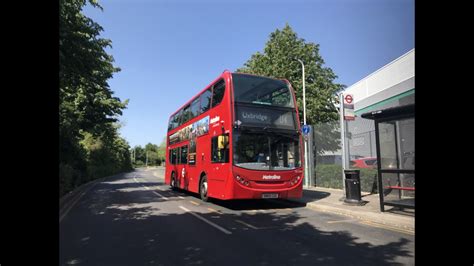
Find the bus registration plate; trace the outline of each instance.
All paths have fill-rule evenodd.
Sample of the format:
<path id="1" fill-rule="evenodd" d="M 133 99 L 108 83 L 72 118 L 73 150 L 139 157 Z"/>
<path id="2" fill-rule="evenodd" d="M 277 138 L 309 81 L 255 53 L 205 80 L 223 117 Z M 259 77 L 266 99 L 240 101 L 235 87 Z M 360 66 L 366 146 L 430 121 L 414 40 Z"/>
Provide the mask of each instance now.
<path id="1" fill-rule="evenodd" d="M 278 193 L 263 193 L 262 196 L 262 198 L 278 198 L 279 194 L 278 196 Z"/>

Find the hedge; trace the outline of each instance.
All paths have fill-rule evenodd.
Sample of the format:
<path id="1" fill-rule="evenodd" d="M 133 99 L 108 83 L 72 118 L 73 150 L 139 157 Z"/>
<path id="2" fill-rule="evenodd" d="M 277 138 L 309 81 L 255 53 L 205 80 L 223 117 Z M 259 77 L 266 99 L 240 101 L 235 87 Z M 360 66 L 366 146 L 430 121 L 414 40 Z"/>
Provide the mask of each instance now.
<path id="1" fill-rule="evenodd" d="M 342 181 L 342 166 L 334 164 L 321 164 L 316 166 L 315 172 L 316 182 L 316 186 L 330 188 L 341 189 L 343 188 Z M 377 169 L 367 169 L 363 168 L 357 170 L 360 170 L 361 191 L 366 192 L 372 192 L 375 180 L 376 185 L 376 181 Z M 374 192 L 377 193 L 377 189 L 375 185 Z"/>

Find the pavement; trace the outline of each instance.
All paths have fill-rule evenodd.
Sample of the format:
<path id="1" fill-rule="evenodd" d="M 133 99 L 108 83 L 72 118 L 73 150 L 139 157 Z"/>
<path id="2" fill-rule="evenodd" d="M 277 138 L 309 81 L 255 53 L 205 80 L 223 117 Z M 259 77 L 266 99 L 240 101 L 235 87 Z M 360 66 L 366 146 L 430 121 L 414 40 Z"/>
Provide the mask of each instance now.
<path id="1" fill-rule="evenodd" d="M 390 227 L 395 230 L 399 230 L 413 234 L 414 234 L 415 216 L 414 210 L 406 209 L 401 209 L 389 206 L 385 206 L 385 212 L 380 212 L 380 204 L 379 195 L 362 192 L 361 197 L 363 205 L 350 205 L 344 202 L 344 192 L 340 189 L 336 189 L 317 187 L 305 187 L 303 193 L 303 197 L 300 199 L 293 199 L 290 201 L 295 201 L 306 204 L 306 207 L 317 210 L 342 215 L 361 220 L 361 221 L 375 226 L 379 225 L 385 227 Z"/>

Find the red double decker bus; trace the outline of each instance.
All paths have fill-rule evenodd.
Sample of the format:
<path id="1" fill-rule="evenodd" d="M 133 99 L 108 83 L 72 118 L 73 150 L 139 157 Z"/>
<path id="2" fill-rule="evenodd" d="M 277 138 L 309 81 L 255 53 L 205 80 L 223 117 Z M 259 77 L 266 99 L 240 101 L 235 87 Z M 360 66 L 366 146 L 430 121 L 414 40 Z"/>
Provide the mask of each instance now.
<path id="1" fill-rule="evenodd" d="M 220 76 L 198 94 L 170 116 L 167 138 L 165 182 L 175 189 L 179 188 L 200 194 L 202 200 L 207 201 L 209 197 L 223 200 L 238 199 L 284 198 L 300 198 L 302 194 L 303 169 L 302 164 L 302 143 L 299 118 L 294 91 L 288 81 L 240 73 L 224 71 Z"/>

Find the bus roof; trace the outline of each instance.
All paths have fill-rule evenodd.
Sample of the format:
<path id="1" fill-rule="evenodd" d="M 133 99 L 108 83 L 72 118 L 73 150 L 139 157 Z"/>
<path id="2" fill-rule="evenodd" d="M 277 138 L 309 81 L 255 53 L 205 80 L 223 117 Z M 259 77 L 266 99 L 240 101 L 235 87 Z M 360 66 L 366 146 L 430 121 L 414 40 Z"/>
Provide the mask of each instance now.
<path id="1" fill-rule="evenodd" d="M 233 74 L 252 75 L 250 76 L 262 77 L 275 80 L 281 80 L 286 82 L 288 83 L 290 82 L 286 79 L 282 78 L 283 79 L 273 78 L 254 74 L 239 72 L 232 72 L 227 69 L 223 71 L 221 75 L 220 75 L 212 81 L 188 101 L 177 109 L 176 111 L 172 113 L 169 117 L 169 119 L 174 115 L 177 113 L 187 105 L 192 103 L 199 95 L 208 89 L 216 82 L 221 78 L 225 78 Z"/>

